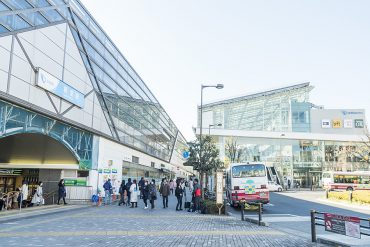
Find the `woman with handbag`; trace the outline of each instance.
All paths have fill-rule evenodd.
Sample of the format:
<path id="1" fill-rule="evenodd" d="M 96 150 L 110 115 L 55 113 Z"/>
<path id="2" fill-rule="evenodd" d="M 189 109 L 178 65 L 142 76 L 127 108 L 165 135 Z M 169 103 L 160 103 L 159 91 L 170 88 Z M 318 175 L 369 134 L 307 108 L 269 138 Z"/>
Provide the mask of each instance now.
<path id="1" fill-rule="evenodd" d="M 36 191 L 34 195 L 33 196 L 31 203 L 33 203 L 33 204 L 38 206 L 43 204 L 43 190 L 42 185 L 44 184 L 40 181 L 36 189 Z"/>
<path id="2" fill-rule="evenodd" d="M 151 205 L 151 209 L 154 209 L 155 207 L 154 201 L 157 199 L 157 189 L 155 184 L 155 180 L 153 178 L 152 181 L 149 186 L 149 197 Z"/>
<path id="3" fill-rule="evenodd" d="M 58 187 L 58 200 L 57 204 L 59 205 L 60 199 L 64 198 L 63 199 L 64 205 L 66 205 L 67 204 L 65 200 L 66 195 L 66 191 L 65 186 L 64 179 L 61 179 L 58 185 L 59 189 Z"/>
<path id="4" fill-rule="evenodd" d="M 130 203 L 131 201 L 131 208 L 137 208 L 138 198 L 139 193 L 137 184 L 136 179 L 134 179 L 132 184 L 130 188 L 131 198 Z"/>

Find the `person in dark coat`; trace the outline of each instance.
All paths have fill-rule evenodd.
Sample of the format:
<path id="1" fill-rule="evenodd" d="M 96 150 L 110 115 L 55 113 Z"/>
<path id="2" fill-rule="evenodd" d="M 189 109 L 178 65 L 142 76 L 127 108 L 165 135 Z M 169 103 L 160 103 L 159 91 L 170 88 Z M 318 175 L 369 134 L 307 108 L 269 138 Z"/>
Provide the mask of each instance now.
<path id="1" fill-rule="evenodd" d="M 182 209 L 182 202 L 183 194 L 184 192 L 181 184 L 179 180 L 177 183 L 177 185 L 175 191 L 175 195 L 177 199 L 177 202 L 176 211 L 181 211 Z"/>
<path id="2" fill-rule="evenodd" d="M 67 204 L 65 200 L 66 195 L 66 191 L 65 186 L 64 179 L 61 179 L 59 183 L 58 184 L 58 199 L 57 203 L 59 206 L 60 202 L 60 199 L 64 199 L 63 200 L 65 206 Z"/>
<path id="3" fill-rule="evenodd" d="M 128 205 L 130 205 L 131 201 L 131 195 L 130 188 L 132 184 L 131 179 L 132 178 L 128 178 L 128 181 L 126 185 L 127 191 L 128 202 L 127 200 Z"/>
<path id="4" fill-rule="evenodd" d="M 157 198 L 157 189 L 155 184 L 155 180 L 153 178 L 152 181 L 149 186 L 149 198 L 151 205 L 151 209 L 154 209 L 155 207 L 155 203 L 154 203 Z"/>
<path id="5" fill-rule="evenodd" d="M 141 190 L 142 197 L 145 205 L 144 209 L 148 209 L 147 201 L 149 198 L 149 185 L 147 180 L 145 180 Z"/>
<path id="6" fill-rule="evenodd" d="M 122 204 L 125 205 L 124 200 L 124 196 L 125 190 L 127 194 L 127 190 L 125 180 L 123 180 L 121 184 L 119 189 L 120 199 L 118 206 L 121 206 Z"/>
<path id="7" fill-rule="evenodd" d="M 168 197 L 170 194 L 170 187 L 168 183 L 167 184 L 167 180 L 164 180 L 162 187 L 160 189 L 160 193 L 163 199 L 163 208 L 168 208 Z"/>
<path id="8" fill-rule="evenodd" d="M 144 186 L 145 182 L 144 177 L 141 177 L 141 179 L 138 184 L 140 193 L 140 199 L 144 198 L 142 197 L 143 191 L 142 190 Z"/>

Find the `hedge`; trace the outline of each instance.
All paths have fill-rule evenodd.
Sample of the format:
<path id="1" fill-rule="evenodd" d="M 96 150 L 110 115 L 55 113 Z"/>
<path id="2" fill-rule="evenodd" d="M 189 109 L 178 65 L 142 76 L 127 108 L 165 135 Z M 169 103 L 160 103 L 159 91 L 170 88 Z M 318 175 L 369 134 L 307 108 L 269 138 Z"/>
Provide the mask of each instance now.
<path id="1" fill-rule="evenodd" d="M 352 192 L 352 202 L 360 203 L 361 204 L 370 204 L 370 191 L 368 190 L 356 190 Z M 350 192 L 348 191 L 330 191 L 328 194 L 328 198 L 331 199 L 341 200 L 348 201 L 350 200 Z"/>

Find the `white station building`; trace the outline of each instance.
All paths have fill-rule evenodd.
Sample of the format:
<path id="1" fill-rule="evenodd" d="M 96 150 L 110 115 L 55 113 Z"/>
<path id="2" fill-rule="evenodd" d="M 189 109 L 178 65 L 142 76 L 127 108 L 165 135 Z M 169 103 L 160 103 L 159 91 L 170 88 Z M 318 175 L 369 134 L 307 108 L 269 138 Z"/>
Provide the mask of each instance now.
<path id="1" fill-rule="evenodd" d="M 112 179 L 113 186 L 117 188 L 123 179 L 144 177 L 148 179 L 187 177 L 193 175 L 192 168 L 183 166 L 182 152 L 187 148 L 186 140 L 158 101 L 137 73 L 79 0 L 0 0 L 0 7 L 0 193 L 14 191 L 25 179 L 30 183 L 30 191 L 38 181 L 43 181 L 45 193 L 54 191 L 59 180 L 63 177 L 69 186 L 67 199 L 90 199 L 108 178 Z"/>

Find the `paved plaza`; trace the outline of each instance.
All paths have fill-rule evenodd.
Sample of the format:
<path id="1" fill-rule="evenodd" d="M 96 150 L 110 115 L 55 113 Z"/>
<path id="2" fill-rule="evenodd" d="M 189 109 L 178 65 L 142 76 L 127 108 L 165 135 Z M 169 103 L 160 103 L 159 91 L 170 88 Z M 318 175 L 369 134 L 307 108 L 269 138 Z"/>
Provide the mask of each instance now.
<path id="1" fill-rule="evenodd" d="M 157 202 L 157 208 L 153 210 L 143 210 L 143 202 L 139 202 L 139 207 L 134 209 L 115 205 L 96 207 L 89 207 L 85 209 L 27 219 L 11 222 L 3 223 L 0 232 L 0 242 L 2 246 L 141 246 L 145 245 L 150 246 L 253 246 L 312 246 L 309 241 L 266 227 L 262 227 L 235 219 L 234 217 L 201 215 L 184 211 L 175 212 L 175 199 L 172 195 L 168 209 L 163 209 L 159 199 Z"/>

